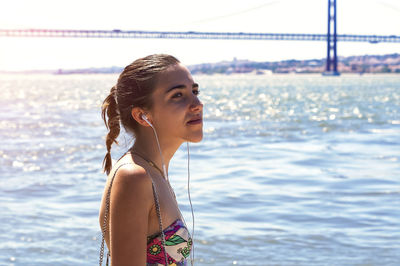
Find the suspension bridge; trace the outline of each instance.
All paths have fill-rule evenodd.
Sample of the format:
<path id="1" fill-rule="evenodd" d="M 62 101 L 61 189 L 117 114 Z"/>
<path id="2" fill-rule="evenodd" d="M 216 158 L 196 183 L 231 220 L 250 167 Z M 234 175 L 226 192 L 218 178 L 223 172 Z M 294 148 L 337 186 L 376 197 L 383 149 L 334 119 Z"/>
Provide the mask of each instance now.
<path id="1" fill-rule="evenodd" d="M 146 39 L 150 38 L 173 39 L 203 39 L 226 40 L 272 40 L 295 41 L 327 41 L 328 37 L 327 34 L 288 33 L 255 33 L 233 32 L 209 32 L 187 31 L 136 31 L 114 30 L 69 30 L 47 29 L 0 29 L 0 37 L 40 37 L 71 38 L 133 38 Z M 359 42 L 380 43 L 384 42 L 395 43 L 400 43 L 400 36 L 392 35 L 359 35 L 337 34 L 337 41 L 348 42 Z"/>
<path id="2" fill-rule="evenodd" d="M 259 40 L 304 41 L 323 41 L 327 43 L 327 51 L 326 70 L 325 74 L 330 75 L 339 75 L 337 67 L 337 42 L 366 42 L 375 44 L 378 43 L 400 43 L 400 35 L 368 35 L 346 34 L 337 34 L 336 19 L 337 17 L 336 0 L 328 0 L 328 29 L 326 34 L 292 33 L 256 33 L 234 32 L 211 32 L 189 31 L 155 31 L 123 30 L 118 29 L 110 30 L 103 30 L 43 29 L 0 29 L 0 37 L 37 37 L 60 38 L 119 38 L 160 39 L 202 39 L 225 40 Z"/>

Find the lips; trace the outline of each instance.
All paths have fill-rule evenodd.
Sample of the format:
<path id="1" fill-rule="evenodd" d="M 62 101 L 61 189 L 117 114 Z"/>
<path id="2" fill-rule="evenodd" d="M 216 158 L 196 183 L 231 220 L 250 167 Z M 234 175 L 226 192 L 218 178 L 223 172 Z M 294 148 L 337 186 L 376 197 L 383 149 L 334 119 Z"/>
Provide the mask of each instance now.
<path id="1" fill-rule="evenodd" d="M 188 125 L 195 125 L 203 123 L 202 122 L 202 118 L 200 117 L 196 117 L 198 118 L 194 118 L 187 122 Z"/>

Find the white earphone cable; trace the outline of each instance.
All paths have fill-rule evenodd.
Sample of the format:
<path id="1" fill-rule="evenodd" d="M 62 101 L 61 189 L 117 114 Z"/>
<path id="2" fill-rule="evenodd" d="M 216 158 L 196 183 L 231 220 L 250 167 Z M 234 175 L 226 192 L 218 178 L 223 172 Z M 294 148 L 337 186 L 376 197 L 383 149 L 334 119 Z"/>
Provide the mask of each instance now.
<path id="1" fill-rule="evenodd" d="M 192 217 L 192 245 L 191 260 L 191 264 L 194 265 L 194 222 L 195 224 L 194 213 L 191 199 L 190 192 L 190 157 L 189 146 L 189 142 L 187 142 L 187 167 L 188 185 L 187 183 L 188 189 L 188 197 L 191 209 Z"/>
<path id="2" fill-rule="evenodd" d="M 148 121 L 146 116 L 144 114 L 142 117 L 151 127 L 152 128 L 155 135 L 156 141 L 158 146 L 158 150 L 159 150 L 162 163 L 162 167 L 164 175 L 167 180 L 169 180 L 167 170 L 166 172 L 166 167 L 162 153 L 157 133 L 153 125 Z"/>

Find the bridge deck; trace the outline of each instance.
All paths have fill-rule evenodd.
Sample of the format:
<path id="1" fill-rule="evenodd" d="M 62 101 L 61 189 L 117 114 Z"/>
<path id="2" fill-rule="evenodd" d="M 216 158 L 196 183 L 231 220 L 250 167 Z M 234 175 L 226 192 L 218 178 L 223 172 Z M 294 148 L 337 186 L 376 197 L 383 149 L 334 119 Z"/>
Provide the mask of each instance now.
<path id="1" fill-rule="evenodd" d="M 235 40 L 274 40 L 297 41 L 327 41 L 327 34 L 313 34 L 291 33 L 254 33 L 232 32 L 198 32 L 190 31 L 186 32 L 158 31 L 133 31 L 111 30 L 67 30 L 45 29 L 0 29 L 0 37 L 44 37 L 77 38 L 154 38 L 177 39 L 212 39 Z M 383 42 L 396 43 L 400 43 L 400 36 L 392 35 L 344 35 L 337 34 L 337 41 L 354 42 L 363 42 L 378 43 Z"/>

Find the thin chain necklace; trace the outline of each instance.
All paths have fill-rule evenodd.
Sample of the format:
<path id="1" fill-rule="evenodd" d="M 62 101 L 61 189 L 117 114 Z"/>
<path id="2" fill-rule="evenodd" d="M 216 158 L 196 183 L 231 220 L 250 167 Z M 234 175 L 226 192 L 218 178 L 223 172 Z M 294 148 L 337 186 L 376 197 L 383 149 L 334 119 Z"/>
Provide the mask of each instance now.
<path id="1" fill-rule="evenodd" d="M 168 181 L 168 177 L 166 177 L 161 169 L 151 160 L 136 151 L 131 150 L 131 153 L 135 154 L 139 156 L 146 161 L 149 165 L 153 167 L 160 172 L 160 173 L 164 179 Z"/>
<path id="2" fill-rule="evenodd" d="M 130 152 L 137 155 L 147 162 L 148 164 L 160 172 L 161 176 L 167 181 L 170 192 L 171 192 L 175 199 L 176 201 L 176 196 L 174 191 L 169 181 L 168 177 L 165 177 L 165 176 L 162 170 L 151 160 L 144 156 L 140 153 L 131 149 Z"/>

